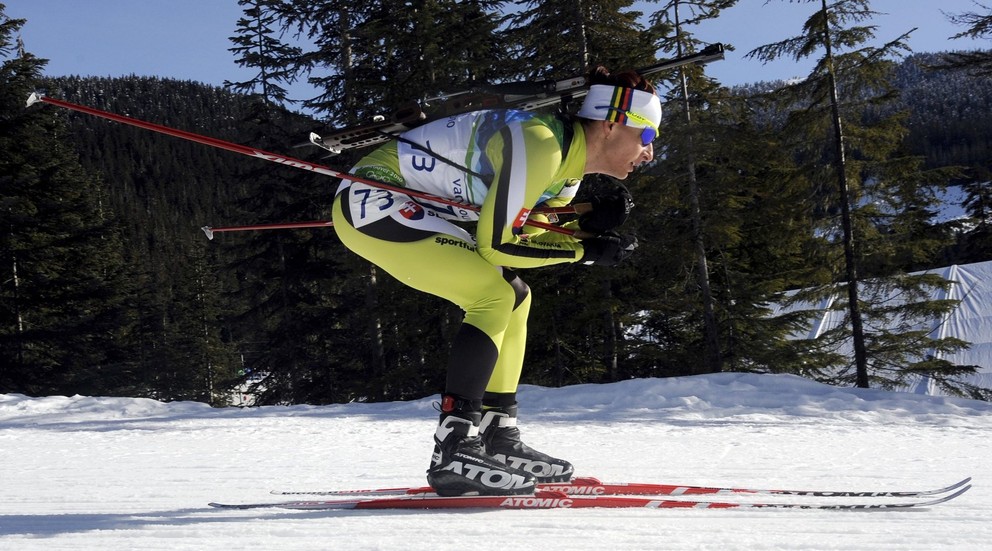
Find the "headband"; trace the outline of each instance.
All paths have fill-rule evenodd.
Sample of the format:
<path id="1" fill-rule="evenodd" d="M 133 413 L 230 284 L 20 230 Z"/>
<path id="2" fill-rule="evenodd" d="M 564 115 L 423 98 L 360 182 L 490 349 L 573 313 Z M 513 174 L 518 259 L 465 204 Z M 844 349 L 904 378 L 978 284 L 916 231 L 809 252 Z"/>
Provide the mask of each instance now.
<path id="1" fill-rule="evenodd" d="M 649 127 L 643 119 L 648 119 L 655 129 L 660 125 L 662 113 L 660 101 L 656 95 L 646 91 L 610 85 L 597 84 L 591 86 L 577 115 L 588 119 L 618 122 L 630 127 L 643 128 Z M 627 117 L 628 112 L 633 113 L 636 117 Z"/>

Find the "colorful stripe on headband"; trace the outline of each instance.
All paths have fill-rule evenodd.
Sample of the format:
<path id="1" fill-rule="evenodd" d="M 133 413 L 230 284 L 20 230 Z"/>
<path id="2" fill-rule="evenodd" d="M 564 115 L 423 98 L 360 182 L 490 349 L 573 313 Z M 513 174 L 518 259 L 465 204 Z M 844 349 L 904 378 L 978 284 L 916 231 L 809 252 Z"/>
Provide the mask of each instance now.
<path id="1" fill-rule="evenodd" d="M 634 89 L 623 87 L 614 87 L 614 92 L 611 99 L 610 106 L 613 109 L 609 109 L 606 120 L 626 124 L 627 120 L 626 112 L 630 109 L 632 102 Z"/>

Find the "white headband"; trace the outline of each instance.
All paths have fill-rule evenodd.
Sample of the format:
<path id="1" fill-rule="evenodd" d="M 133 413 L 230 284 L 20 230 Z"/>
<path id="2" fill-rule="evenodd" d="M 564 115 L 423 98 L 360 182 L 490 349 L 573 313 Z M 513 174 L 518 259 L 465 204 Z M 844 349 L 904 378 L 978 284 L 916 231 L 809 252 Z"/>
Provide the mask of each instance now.
<path id="1" fill-rule="evenodd" d="M 577 115 L 588 119 L 620 122 L 628 126 L 640 128 L 646 127 L 645 123 L 626 117 L 627 111 L 651 121 L 656 129 L 660 125 L 662 113 L 660 101 L 655 94 L 641 90 L 617 86 L 597 84 L 591 86 Z"/>

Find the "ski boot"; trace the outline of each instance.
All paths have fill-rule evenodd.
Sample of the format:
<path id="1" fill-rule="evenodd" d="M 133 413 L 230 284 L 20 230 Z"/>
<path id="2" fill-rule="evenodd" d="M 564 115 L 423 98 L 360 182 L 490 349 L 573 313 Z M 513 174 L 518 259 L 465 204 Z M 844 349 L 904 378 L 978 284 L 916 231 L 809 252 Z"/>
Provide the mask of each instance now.
<path id="1" fill-rule="evenodd" d="M 442 414 L 434 437 L 435 445 L 431 466 L 427 472 L 427 481 L 437 494 L 443 496 L 476 495 L 513 495 L 533 493 L 536 489 L 536 479 L 531 474 L 511 467 L 487 454 L 479 434 L 478 424 L 481 418 L 481 403 L 462 399 L 446 394 L 442 399 Z"/>
<path id="2" fill-rule="evenodd" d="M 564 482 L 571 480 L 574 472 L 573 466 L 567 461 L 555 458 L 531 448 L 521 441 L 520 432 L 516 425 L 517 417 L 517 404 L 484 410 L 480 424 L 480 433 L 487 453 L 508 466 L 533 475 L 539 483 Z"/>

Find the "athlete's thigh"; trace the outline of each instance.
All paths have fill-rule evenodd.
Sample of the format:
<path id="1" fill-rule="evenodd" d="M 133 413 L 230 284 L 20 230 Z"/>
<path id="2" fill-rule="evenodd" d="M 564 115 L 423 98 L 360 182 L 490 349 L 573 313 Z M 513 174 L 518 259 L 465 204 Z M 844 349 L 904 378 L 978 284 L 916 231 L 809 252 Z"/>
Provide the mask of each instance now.
<path id="1" fill-rule="evenodd" d="M 424 207 L 395 192 L 381 193 L 354 185 L 336 198 L 334 209 L 335 229 L 346 246 L 412 288 L 444 298 L 465 309 L 498 296 L 513 292 L 503 277 L 501 269 L 490 264 L 477 254 L 473 237 L 463 229 L 435 215 Z"/>

